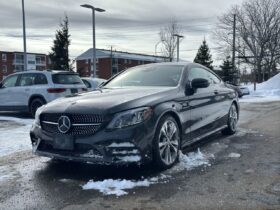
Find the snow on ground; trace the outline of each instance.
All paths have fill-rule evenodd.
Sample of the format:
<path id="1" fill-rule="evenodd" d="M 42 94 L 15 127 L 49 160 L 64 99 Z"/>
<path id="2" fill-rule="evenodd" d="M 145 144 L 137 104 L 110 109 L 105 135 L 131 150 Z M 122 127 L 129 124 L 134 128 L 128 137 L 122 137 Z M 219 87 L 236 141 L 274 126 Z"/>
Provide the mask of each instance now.
<path id="1" fill-rule="evenodd" d="M 239 158 L 241 155 L 238 153 L 231 153 L 227 156 L 230 158 Z"/>
<path id="2" fill-rule="evenodd" d="M 16 173 L 8 166 L 0 166 L 0 183 L 2 182 L 6 182 L 15 178 L 16 177 Z"/>
<path id="3" fill-rule="evenodd" d="M 240 102 L 261 102 L 276 101 L 280 101 L 280 73 L 278 73 L 278 74 L 266 81 L 257 85 L 256 87 L 256 91 L 254 91 L 254 86 L 253 84 L 248 86 L 248 87 L 250 91 L 250 95 L 246 96 L 242 96 L 244 97 L 241 99 L 240 98 Z"/>
<path id="4" fill-rule="evenodd" d="M 209 155 L 203 154 L 198 148 L 198 152 L 191 152 L 184 155 L 181 151 L 179 158 L 179 163 L 169 170 L 166 171 L 166 174 L 162 174 L 158 176 L 144 179 L 142 180 L 137 180 L 115 179 L 106 179 L 102 181 L 97 181 L 91 180 L 81 187 L 85 190 L 97 190 L 105 195 L 113 195 L 120 196 L 128 194 L 127 190 L 132 189 L 136 187 L 148 187 L 153 184 L 162 183 L 166 183 L 167 178 L 172 177 L 168 174 L 171 174 L 175 171 L 190 170 L 203 165 L 210 166 L 209 159 L 214 157 L 213 155 Z"/>
<path id="5" fill-rule="evenodd" d="M 129 193 L 124 190 L 131 189 L 137 187 L 147 187 L 154 183 L 147 179 L 141 181 L 137 181 L 122 179 L 124 180 L 116 179 L 117 180 L 111 179 L 106 179 L 102 181 L 95 181 L 91 180 L 86 184 L 81 187 L 85 190 L 94 189 L 98 190 L 105 195 L 114 195 L 119 196 L 128 194 Z"/>
<path id="6" fill-rule="evenodd" d="M 15 152 L 27 150 L 32 148 L 31 146 L 29 134 L 30 129 L 33 122 L 33 120 L 31 119 L 23 119 L 12 117 L 8 117 L 0 116 L 0 157 L 3 156 L 8 155 Z M 7 123 L 7 121 L 11 121 L 13 123 Z"/>

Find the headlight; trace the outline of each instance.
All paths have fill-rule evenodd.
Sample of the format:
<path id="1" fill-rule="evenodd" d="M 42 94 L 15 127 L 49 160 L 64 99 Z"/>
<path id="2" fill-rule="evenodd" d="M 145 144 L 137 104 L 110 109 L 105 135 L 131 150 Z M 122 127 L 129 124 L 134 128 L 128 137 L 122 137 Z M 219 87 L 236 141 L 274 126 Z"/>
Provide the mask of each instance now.
<path id="1" fill-rule="evenodd" d="M 35 117 L 34 123 L 36 126 L 40 126 L 40 115 L 42 111 L 45 106 L 44 104 L 43 106 L 39 107 L 36 112 Z"/>
<path id="2" fill-rule="evenodd" d="M 115 115 L 113 119 L 108 126 L 109 129 L 114 129 L 126 127 L 141 123 L 142 122 L 148 119 L 152 114 L 152 109 L 149 107 L 142 107 L 144 108 L 139 108 L 121 112 Z"/>

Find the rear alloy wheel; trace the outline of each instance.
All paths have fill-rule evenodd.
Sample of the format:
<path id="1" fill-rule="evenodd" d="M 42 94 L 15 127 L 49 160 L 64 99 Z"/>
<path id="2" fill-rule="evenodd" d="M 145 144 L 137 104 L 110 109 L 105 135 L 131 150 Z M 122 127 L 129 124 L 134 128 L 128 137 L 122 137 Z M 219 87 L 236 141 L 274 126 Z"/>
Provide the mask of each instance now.
<path id="1" fill-rule="evenodd" d="M 227 128 L 223 130 L 222 131 L 223 134 L 228 135 L 234 134 L 236 131 L 238 119 L 238 114 L 237 109 L 235 104 L 232 104 L 229 111 L 228 115 L 228 119 Z"/>
<path id="2" fill-rule="evenodd" d="M 36 98 L 32 100 L 29 107 L 30 113 L 32 116 L 33 117 L 35 117 L 36 112 L 38 108 L 45 104 L 45 103 L 42 99 L 38 98 Z"/>
<path id="3" fill-rule="evenodd" d="M 165 169 L 172 167 L 176 162 L 178 160 L 178 156 L 180 147 L 180 131 L 178 126 L 177 123 L 173 117 L 169 116 L 164 116 L 160 121 L 157 130 L 155 138 L 155 152 L 154 156 L 156 164 L 160 167 L 160 168 Z"/>

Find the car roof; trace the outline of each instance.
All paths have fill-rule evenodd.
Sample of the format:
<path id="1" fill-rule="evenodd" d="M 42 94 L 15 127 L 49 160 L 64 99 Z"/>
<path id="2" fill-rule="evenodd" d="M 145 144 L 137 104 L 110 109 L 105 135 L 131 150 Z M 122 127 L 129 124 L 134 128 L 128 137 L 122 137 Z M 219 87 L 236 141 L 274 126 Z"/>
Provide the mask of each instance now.
<path id="1" fill-rule="evenodd" d="M 66 74 L 77 74 L 77 72 L 68 71 L 64 70 L 51 70 L 47 69 L 49 70 L 38 71 L 40 70 L 32 70 L 22 71 L 14 73 L 13 74 L 13 75 L 20 74 L 35 73 L 40 73 L 55 74 L 59 73 Z"/>

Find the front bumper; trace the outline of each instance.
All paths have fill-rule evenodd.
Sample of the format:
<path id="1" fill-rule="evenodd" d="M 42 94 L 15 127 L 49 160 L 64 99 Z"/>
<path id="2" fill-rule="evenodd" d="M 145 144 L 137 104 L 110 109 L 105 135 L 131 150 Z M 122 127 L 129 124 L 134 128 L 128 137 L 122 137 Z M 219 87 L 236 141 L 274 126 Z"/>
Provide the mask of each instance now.
<path id="1" fill-rule="evenodd" d="M 151 161 L 152 157 L 153 140 L 155 131 L 155 123 L 153 119 L 149 119 L 143 123 L 122 129 L 118 129 L 111 131 L 104 129 L 97 131 L 94 135 L 88 136 L 70 136 L 59 134 L 61 135 L 46 132 L 39 126 L 33 125 L 31 129 L 30 134 L 33 149 L 33 153 L 36 155 L 48 157 L 62 160 L 83 162 L 97 164 L 114 164 L 145 163 Z M 58 149 L 56 145 L 60 136 L 63 137 L 61 141 L 65 141 L 69 137 L 73 143 L 73 148 L 64 149 L 63 146 Z"/>

